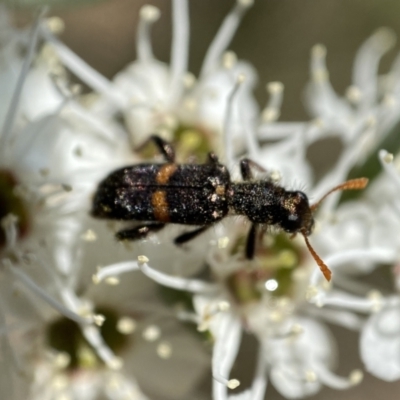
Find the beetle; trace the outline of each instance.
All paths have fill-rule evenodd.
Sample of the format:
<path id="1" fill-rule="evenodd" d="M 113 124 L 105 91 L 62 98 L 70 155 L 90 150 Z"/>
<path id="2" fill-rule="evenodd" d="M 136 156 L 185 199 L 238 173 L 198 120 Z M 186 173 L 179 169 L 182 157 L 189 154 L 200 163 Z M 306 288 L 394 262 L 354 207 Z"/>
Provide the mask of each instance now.
<path id="1" fill-rule="evenodd" d="M 175 164 L 175 154 L 173 146 L 154 134 L 145 143 L 142 147 L 153 141 L 165 159 L 165 163 L 157 164 L 151 163 L 126 166 L 111 173 L 100 183 L 94 196 L 91 214 L 97 218 L 140 222 L 136 226 L 116 232 L 117 240 L 137 240 L 145 237 L 150 233 L 158 231 L 169 223 L 197 226 L 192 230 L 178 236 L 173 240 L 178 246 L 193 239 L 229 215 L 244 215 L 251 223 L 246 244 L 245 254 L 248 259 L 254 258 L 258 230 L 264 226 L 274 226 L 292 235 L 302 234 L 309 250 L 327 280 L 331 280 L 331 272 L 310 245 L 308 237 L 312 232 L 314 224 L 313 213 L 323 199 L 335 190 L 362 189 L 367 185 L 368 180 L 364 178 L 350 180 L 330 190 L 319 202 L 310 206 L 307 195 L 301 191 L 289 191 L 268 179 L 254 179 L 253 170 L 266 171 L 251 159 L 244 158 L 240 162 L 240 170 L 243 181 L 237 182 L 232 181 L 227 167 L 219 162 L 218 157 L 213 153 L 209 153 L 207 162 L 203 164 Z"/>

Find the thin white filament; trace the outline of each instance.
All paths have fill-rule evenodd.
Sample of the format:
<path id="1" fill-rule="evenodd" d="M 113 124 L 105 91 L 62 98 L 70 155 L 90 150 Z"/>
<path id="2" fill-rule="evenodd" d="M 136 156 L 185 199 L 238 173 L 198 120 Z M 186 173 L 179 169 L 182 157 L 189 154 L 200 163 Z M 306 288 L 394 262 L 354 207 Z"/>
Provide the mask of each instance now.
<path id="1" fill-rule="evenodd" d="M 355 139 L 353 142 L 348 144 L 346 150 L 344 150 L 340 158 L 332 169 L 321 181 L 313 191 L 312 197 L 318 199 L 328 190 L 333 186 L 342 182 L 346 179 L 351 168 L 364 152 L 363 141 Z M 341 195 L 340 191 L 338 191 L 329 196 L 321 205 L 319 208 L 322 213 L 329 213 L 334 209 Z"/>
<path id="2" fill-rule="evenodd" d="M 262 113 L 262 118 L 264 122 L 271 122 L 276 121 L 279 117 L 282 104 L 283 100 L 283 93 L 284 87 L 281 82 L 270 82 L 267 86 L 267 90 L 269 94 L 269 99 L 267 104 Z"/>
<path id="3" fill-rule="evenodd" d="M 350 388 L 358 384 L 362 376 L 360 371 L 360 379 L 355 380 L 350 377 L 357 371 L 353 371 L 353 373 L 348 378 L 341 377 L 335 374 L 326 367 L 323 363 L 319 362 L 313 362 L 313 369 L 317 375 L 319 380 L 325 385 L 334 389 L 342 390 Z"/>
<path id="4" fill-rule="evenodd" d="M 94 283 L 99 283 L 108 277 L 112 277 L 120 275 L 124 273 L 135 271 L 139 270 L 139 266 L 137 262 L 122 262 L 114 264 L 104 267 L 100 268 L 97 272 L 93 277 Z"/>
<path id="5" fill-rule="evenodd" d="M 4 122 L 0 136 L 0 149 L 2 149 L 3 157 L 7 154 L 5 145 L 12 133 L 20 99 L 24 83 L 28 74 L 28 71 L 32 62 L 36 48 L 38 40 L 41 21 L 46 10 L 42 10 L 38 16 L 32 29 L 30 42 L 27 51 L 17 82 Z"/>
<path id="6" fill-rule="evenodd" d="M 380 150 L 379 153 L 379 159 L 381 164 L 385 171 L 389 176 L 396 184 L 397 185 L 399 189 L 400 187 L 400 177 L 394 166 L 392 161 L 387 161 L 388 158 L 391 158 L 389 153 L 385 150 Z"/>
<path id="7" fill-rule="evenodd" d="M 115 135 L 113 131 L 114 129 L 118 129 L 120 127 L 114 127 L 114 125 L 112 129 L 109 129 L 97 118 L 86 110 L 76 102 L 71 102 L 68 106 L 68 111 L 74 114 L 84 122 L 92 126 L 103 140 L 105 140 L 111 143 L 115 142 Z"/>
<path id="8" fill-rule="evenodd" d="M 336 293 L 330 293 L 322 297 L 321 302 L 323 306 L 327 305 L 351 310 L 358 312 L 368 313 L 372 311 L 376 307 L 377 303 L 376 299 L 371 299 L 348 295 L 342 292 Z"/>
<path id="9" fill-rule="evenodd" d="M 120 108 L 125 108 L 129 101 L 123 93 L 115 89 L 111 82 L 93 68 L 90 66 L 50 33 L 46 26 L 42 25 L 40 30 L 42 35 L 47 41 L 51 43 L 63 63 L 75 74 L 90 87 L 112 101 Z"/>
<path id="10" fill-rule="evenodd" d="M 322 45 L 318 44 L 312 48 L 311 57 L 311 63 L 310 67 L 311 71 L 312 85 L 311 89 L 313 94 L 309 96 L 311 101 L 318 101 L 318 103 L 313 106 L 318 108 L 322 106 L 327 113 L 331 114 L 336 111 L 336 112 L 344 115 L 348 114 L 349 110 L 350 110 L 347 104 L 338 97 L 331 85 L 329 78 L 329 73 L 326 66 L 326 48 Z"/>
<path id="11" fill-rule="evenodd" d="M 179 98 L 183 89 L 184 79 L 184 75 L 188 69 L 189 36 L 189 19 L 188 0 L 173 0 L 173 33 L 171 53 L 171 92 L 172 102 L 175 103 Z"/>
<path id="12" fill-rule="evenodd" d="M 5 234 L 6 238 L 6 250 L 11 251 L 15 249 L 16 247 L 18 235 L 18 218 L 13 214 L 8 214 L 0 221 L 0 225 Z"/>
<path id="13" fill-rule="evenodd" d="M 29 277 L 24 273 L 21 269 L 10 266 L 10 270 L 15 277 L 26 287 L 32 292 L 34 293 L 48 304 L 67 318 L 72 320 L 76 322 L 81 325 L 86 325 L 92 323 L 93 319 L 90 317 L 82 317 L 75 313 L 53 298 L 43 290 Z"/>
<path id="14" fill-rule="evenodd" d="M 304 131 L 308 124 L 304 123 L 292 122 L 276 122 L 272 123 L 262 123 L 258 129 L 258 136 L 259 140 L 280 140 L 295 134 L 300 130 Z"/>
<path id="15" fill-rule="evenodd" d="M 200 280 L 182 278 L 178 277 L 174 277 L 163 273 L 152 268 L 146 263 L 139 263 L 139 267 L 142 272 L 147 276 L 156 282 L 162 285 L 176 289 L 183 290 L 195 293 L 202 293 L 213 292 L 218 289 L 216 285 L 206 283 Z"/>
<path id="16" fill-rule="evenodd" d="M 233 9 L 225 18 L 210 46 L 207 51 L 203 64 L 200 76 L 204 77 L 206 75 L 219 63 L 223 53 L 229 45 L 234 35 L 237 30 L 245 11 L 251 4 L 251 2 L 238 0 Z"/>
<path id="17" fill-rule="evenodd" d="M 368 249 L 354 249 L 334 254 L 325 258 L 325 262 L 329 267 L 332 270 L 344 264 L 353 262 L 358 263 L 363 261 L 367 261 L 371 263 L 383 262 L 384 263 L 389 262 L 393 262 L 395 259 L 395 252 L 391 250 L 388 250 L 380 248 L 372 248 Z M 312 274 L 310 278 L 310 283 L 313 285 L 317 284 L 318 281 L 323 278 L 320 272 L 319 268 L 316 267 Z"/>
<path id="18" fill-rule="evenodd" d="M 95 349 L 97 354 L 104 363 L 109 367 L 113 369 L 118 369 L 119 365 L 119 362 L 116 357 L 112 350 L 108 347 L 100 333 L 99 328 L 92 326 L 82 326 L 82 332 L 85 338 L 91 346 Z"/>
<path id="19" fill-rule="evenodd" d="M 256 137 L 255 129 L 247 124 L 244 118 L 244 114 L 243 110 L 239 110 L 242 124 L 244 131 L 245 136 L 247 145 L 248 153 L 251 159 L 259 159 L 260 148 Z"/>
<path id="20" fill-rule="evenodd" d="M 358 331 L 362 328 L 365 323 L 365 319 L 352 312 L 347 311 L 343 310 L 336 310 L 325 308 L 322 309 L 314 307 L 307 308 L 308 315 L 311 315 L 337 325 L 354 331 Z"/>
<path id="21" fill-rule="evenodd" d="M 0 327 L 1 325 L 0 334 L 0 347 L 2 355 L 0 359 L 0 364 L 4 369 L 2 368 L 3 374 L 12 373 L 13 371 L 12 365 L 10 365 L 9 360 L 14 363 L 17 371 L 22 372 L 27 365 L 21 360 L 17 351 L 15 351 L 10 339 L 12 335 L 12 331 L 10 332 L 9 328 L 5 319 L 5 315 L 0 303 Z M 2 387 L 2 391 L 7 389 Z"/>
<path id="22" fill-rule="evenodd" d="M 237 94 L 241 85 L 244 81 L 245 77 L 243 75 L 239 75 L 233 88 L 231 92 L 228 97 L 227 102 L 226 112 L 224 120 L 224 150 L 222 155 L 222 159 L 228 167 L 232 167 L 234 163 L 233 137 L 232 127 L 233 111 L 233 104 Z"/>
<path id="23" fill-rule="evenodd" d="M 141 8 L 139 16 L 140 16 L 137 32 L 137 57 L 140 62 L 150 62 L 153 58 L 153 54 L 150 36 L 152 26 L 154 22 L 158 20 L 160 14 L 159 9 L 151 5 L 146 5 Z"/>
<path id="24" fill-rule="evenodd" d="M 231 313 L 228 313 L 220 316 L 220 324 L 213 350 L 212 362 L 213 384 L 213 395 L 215 400 L 227 399 L 227 386 L 230 382 L 228 378 L 240 346 L 242 332 L 240 320 Z"/>
<path id="25" fill-rule="evenodd" d="M 251 394 L 248 399 L 255 400 L 263 400 L 265 396 L 266 391 L 268 382 L 267 373 L 267 367 L 268 367 L 266 358 L 264 352 L 260 348 L 258 352 L 256 371 L 251 388 Z"/>
<path id="26" fill-rule="evenodd" d="M 366 108 L 370 107 L 377 99 L 377 95 L 378 81 L 377 83 L 379 61 L 382 57 L 395 43 L 395 36 L 393 32 L 386 28 L 381 28 L 365 41 L 358 51 L 355 59 L 353 73 L 353 81 L 355 86 L 361 90 L 362 96 L 362 105 Z"/>

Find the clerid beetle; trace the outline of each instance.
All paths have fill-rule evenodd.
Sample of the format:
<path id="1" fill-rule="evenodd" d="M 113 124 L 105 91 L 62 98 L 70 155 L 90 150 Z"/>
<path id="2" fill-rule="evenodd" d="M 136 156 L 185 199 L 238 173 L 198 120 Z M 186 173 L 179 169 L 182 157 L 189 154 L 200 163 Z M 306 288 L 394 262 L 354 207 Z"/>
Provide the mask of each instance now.
<path id="1" fill-rule="evenodd" d="M 310 206 L 307 196 L 302 191 L 289 191 L 267 179 L 257 180 L 253 178 L 253 170 L 263 170 L 261 166 L 248 159 L 242 159 L 239 164 L 243 182 L 232 182 L 226 165 L 221 164 L 214 153 L 210 153 L 206 164 L 177 164 L 173 147 L 158 136 L 151 136 L 147 142 L 153 141 L 163 155 L 166 162 L 161 164 L 139 164 L 122 168 L 113 172 L 100 183 L 93 198 L 92 216 L 106 219 L 136 221 L 141 222 L 130 228 L 119 231 L 115 236 L 120 240 L 134 240 L 145 238 L 149 233 L 158 231 L 170 223 L 197 226 L 192 230 L 175 237 L 175 243 L 179 245 L 191 240 L 229 215 L 242 215 L 248 218 L 252 224 L 248 235 L 245 252 L 248 259 L 253 259 L 255 252 L 257 232 L 261 227 L 274 226 L 292 235 L 299 233 L 303 235 L 308 248 L 327 280 L 331 280 L 331 272 L 309 244 L 308 237 L 312 232 L 314 224 L 313 212 L 324 198 L 333 191 L 364 188 L 369 180 L 365 178 L 350 180 L 330 190 L 319 202 Z"/>

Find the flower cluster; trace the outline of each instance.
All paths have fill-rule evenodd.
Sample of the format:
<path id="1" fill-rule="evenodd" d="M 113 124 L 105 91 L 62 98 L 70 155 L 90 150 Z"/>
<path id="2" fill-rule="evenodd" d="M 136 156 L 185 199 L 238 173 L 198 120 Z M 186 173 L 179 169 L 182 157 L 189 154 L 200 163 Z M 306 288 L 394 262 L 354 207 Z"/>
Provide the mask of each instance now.
<path id="1" fill-rule="evenodd" d="M 316 393 L 324 386 L 347 389 L 361 382 L 364 369 L 387 382 L 400 379 L 400 295 L 399 243 L 396 236 L 400 223 L 400 174 L 396 157 L 385 150 L 378 152 L 383 171 L 358 200 L 341 201 L 338 190 L 321 203 L 314 201 L 345 181 L 353 167 L 376 155 L 378 146 L 400 121 L 400 60 L 396 60 L 387 75 L 378 76 L 379 60 L 395 41 L 390 30 L 378 30 L 360 48 L 354 64 L 353 82 L 342 98 L 333 91 L 325 63 L 326 50 L 319 44 L 312 49 L 311 76 L 305 95 L 312 118 L 308 121 L 287 123 L 279 120 L 284 88 L 280 81 L 267 84 L 268 102 L 261 110 L 251 93 L 258 79 L 252 66 L 227 49 L 251 0 L 237 0 L 209 47 L 198 78 L 189 72 L 189 1 L 173 0 L 173 28 L 170 65 L 154 58 L 150 37 L 151 27 L 161 15 L 156 7 L 148 5 L 141 8 L 137 31 L 137 59 L 109 81 L 56 38 L 63 21 L 41 14 L 29 30 L 13 28 L 6 9 L 0 9 L 0 84 L 5 106 L 0 111 L 0 342 L 0 390 L 8 399 L 166 399 L 211 398 L 200 387 L 200 381 L 211 367 L 212 399 L 264 399 L 268 381 L 286 398 L 302 398 Z M 174 246 L 172 239 L 186 230 L 173 224 L 141 241 L 117 243 L 112 236 L 122 227 L 119 221 L 106 223 L 90 217 L 91 202 L 98 183 L 116 168 L 141 162 L 156 163 L 158 155 L 146 143 L 154 133 L 173 144 L 179 162 L 203 163 L 209 152 L 216 153 L 229 170 L 232 180 L 238 180 L 240 160 L 244 155 L 253 161 L 255 179 L 262 179 L 289 190 L 301 183 L 315 204 L 316 223 L 309 241 L 266 226 L 258 234 L 244 217 L 228 217 L 183 247 Z M 362 365 L 349 366 L 348 377 L 335 374 L 336 344 L 328 323 L 359 332 Z M 311 146 L 332 136 L 341 142 L 343 148 L 331 169 L 318 180 L 307 154 Z M 253 382 L 243 389 L 235 368 L 244 331 L 258 342 Z M 328 284 L 317 266 L 323 262 L 334 272 Z M 384 276 L 394 287 L 379 287 L 368 276 Z M 256 243 L 254 258 L 245 256 L 249 234 Z M 92 90 L 83 94 L 80 85 L 74 84 L 75 76 Z"/>

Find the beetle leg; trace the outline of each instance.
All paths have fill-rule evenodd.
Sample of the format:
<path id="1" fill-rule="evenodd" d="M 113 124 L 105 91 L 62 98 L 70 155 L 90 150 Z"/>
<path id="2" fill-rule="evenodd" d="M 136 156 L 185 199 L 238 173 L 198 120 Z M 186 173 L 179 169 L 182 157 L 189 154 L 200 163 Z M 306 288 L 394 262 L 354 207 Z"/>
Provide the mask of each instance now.
<path id="1" fill-rule="evenodd" d="M 254 258 L 255 250 L 256 246 L 257 226 L 256 224 L 252 224 L 252 225 L 248 234 L 246 244 L 245 255 L 246 253 L 246 258 L 250 260 Z"/>
<path id="2" fill-rule="evenodd" d="M 170 163 L 174 163 L 175 161 L 175 152 L 173 146 L 169 143 L 160 137 L 156 135 L 151 135 L 145 142 L 138 147 L 137 146 L 136 151 L 140 151 L 144 148 L 151 142 L 153 142 L 156 146 L 159 151 L 164 157 L 166 161 Z"/>
<path id="3" fill-rule="evenodd" d="M 210 225 L 206 225 L 196 229 L 192 231 L 186 232 L 178 236 L 173 240 L 176 245 L 180 245 L 185 243 L 193 239 L 205 231 L 210 227 Z"/>
<path id="4" fill-rule="evenodd" d="M 118 231 L 115 235 L 118 241 L 127 240 L 132 241 L 142 239 L 146 237 L 151 233 L 157 232 L 162 229 L 166 225 L 163 223 L 150 223 L 152 224 L 141 225 L 131 228 Z"/>
<path id="5" fill-rule="evenodd" d="M 249 159 L 245 158 L 240 161 L 240 169 L 243 180 L 249 180 L 253 179 L 253 176 L 252 169 L 254 169 L 260 172 L 266 173 L 267 172 L 262 166 L 255 162 Z"/>
<path id="6" fill-rule="evenodd" d="M 213 164 L 215 165 L 220 164 L 218 157 L 214 152 L 212 152 L 208 153 L 207 165 L 208 164 Z"/>

